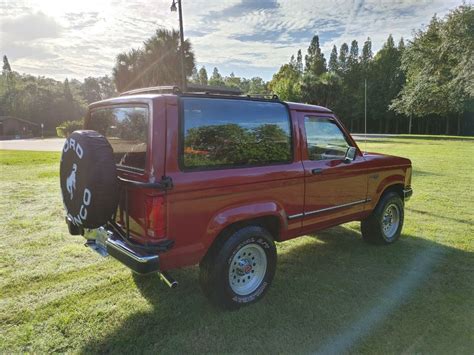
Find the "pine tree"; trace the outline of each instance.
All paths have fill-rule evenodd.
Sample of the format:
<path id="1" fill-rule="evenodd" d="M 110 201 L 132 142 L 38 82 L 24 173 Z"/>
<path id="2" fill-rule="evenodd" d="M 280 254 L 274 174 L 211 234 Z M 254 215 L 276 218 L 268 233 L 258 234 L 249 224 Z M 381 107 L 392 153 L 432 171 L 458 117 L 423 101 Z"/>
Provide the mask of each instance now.
<path id="1" fill-rule="evenodd" d="M 343 43 L 340 48 L 339 55 L 339 61 L 338 59 L 339 65 L 339 70 L 343 73 L 347 72 L 348 68 L 348 60 L 349 48 L 347 44 L 348 43 Z"/>
<path id="2" fill-rule="evenodd" d="M 326 61 L 320 47 L 319 38 L 316 34 L 312 40 L 305 57 L 305 65 L 306 63 L 305 72 L 311 74 L 317 77 L 327 71 L 326 65 Z"/>
<path id="3" fill-rule="evenodd" d="M 8 59 L 6 55 L 4 55 L 3 58 L 3 73 L 7 74 L 11 73 L 12 70 Z"/>
<path id="4" fill-rule="evenodd" d="M 354 39 L 351 43 L 349 57 L 348 61 L 350 66 L 351 66 L 355 65 L 358 61 L 359 53 L 358 42 L 355 40 Z"/>
<path id="5" fill-rule="evenodd" d="M 193 83 L 199 84 L 199 77 L 198 72 L 196 67 L 194 66 L 191 73 L 191 77 L 190 82 Z"/>
<path id="6" fill-rule="evenodd" d="M 208 85 L 208 77 L 207 72 L 204 66 L 203 65 L 199 71 L 198 76 L 199 84 L 202 85 Z"/>
<path id="7" fill-rule="evenodd" d="M 366 65 L 368 63 L 373 59 L 372 44 L 370 37 L 368 37 L 363 46 L 361 58 L 361 62 Z"/>
<path id="8" fill-rule="evenodd" d="M 296 63 L 296 67 L 297 71 L 301 73 L 303 72 L 303 68 L 302 55 L 301 49 L 299 49 L 297 53 Z"/>
<path id="9" fill-rule="evenodd" d="M 339 70 L 338 59 L 338 55 L 336 46 L 334 45 L 332 49 L 328 65 L 328 70 L 332 72 L 336 72 Z"/>
<path id="10" fill-rule="evenodd" d="M 403 52 L 405 48 L 405 45 L 403 37 L 402 36 L 398 44 L 398 50 L 401 52 Z"/>
<path id="11" fill-rule="evenodd" d="M 217 67 L 214 67 L 212 76 L 211 77 L 208 82 L 209 82 L 209 85 L 214 86 L 225 86 L 225 84 L 221 74 L 219 72 Z"/>

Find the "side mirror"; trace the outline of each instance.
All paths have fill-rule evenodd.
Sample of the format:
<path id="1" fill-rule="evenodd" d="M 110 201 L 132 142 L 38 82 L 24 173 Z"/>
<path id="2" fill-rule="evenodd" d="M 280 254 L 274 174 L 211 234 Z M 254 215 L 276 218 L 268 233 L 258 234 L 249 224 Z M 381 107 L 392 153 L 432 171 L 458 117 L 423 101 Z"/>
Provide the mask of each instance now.
<path id="1" fill-rule="evenodd" d="M 356 156 L 357 150 L 355 147 L 349 147 L 346 152 L 344 160 L 345 163 L 349 163 L 354 160 Z"/>

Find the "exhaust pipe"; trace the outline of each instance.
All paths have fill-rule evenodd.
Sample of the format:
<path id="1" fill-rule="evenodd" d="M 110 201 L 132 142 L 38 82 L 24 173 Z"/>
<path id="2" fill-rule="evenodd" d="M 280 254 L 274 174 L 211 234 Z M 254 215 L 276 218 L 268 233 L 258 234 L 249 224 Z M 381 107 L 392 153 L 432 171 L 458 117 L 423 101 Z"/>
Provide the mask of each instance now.
<path id="1" fill-rule="evenodd" d="M 160 280 L 164 283 L 169 287 L 171 288 L 175 288 L 178 286 L 178 282 L 166 272 L 161 272 L 159 273 L 160 277 Z"/>

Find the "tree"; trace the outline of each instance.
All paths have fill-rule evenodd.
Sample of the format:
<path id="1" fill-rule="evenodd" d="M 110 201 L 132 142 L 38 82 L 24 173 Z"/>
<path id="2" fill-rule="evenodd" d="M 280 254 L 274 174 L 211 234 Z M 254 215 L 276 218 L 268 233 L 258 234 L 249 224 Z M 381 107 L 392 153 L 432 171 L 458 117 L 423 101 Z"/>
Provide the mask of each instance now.
<path id="1" fill-rule="evenodd" d="M 202 66 L 198 73 L 198 78 L 199 82 L 198 83 L 202 85 L 208 85 L 208 77 L 207 72 L 204 66 Z"/>
<path id="2" fill-rule="evenodd" d="M 88 105 L 89 104 L 98 101 L 106 99 L 112 97 L 116 94 L 114 84 L 112 80 L 109 76 L 105 76 L 101 77 L 88 77 L 84 79 L 84 82 L 79 84 L 79 89 L 80 93 Z"/>
<path id="3" fill-rule="evenodd" d="M 276 74 L 274 74 L 272 79 L 268 85 L 269 89 L 278 96 L 281 100 L 290 101 L 301 101 L 301 83 L 302 75 L 295 67 L 290 64 L 284 64 L 279 70 Z"/>
<path id="4" fill-rule="evenodd" d="M 248 91 L 241 90 L 245 93 L 252 94 L 259 94 L 261 95 L 268 94 L 267 87 L 267 86 L 263 79 L 259 77 L 254 77 L 250 79 L 249 87 Z"/>
<path id="5" fill-rule="evenodd" d="M 349 48 L 347 44 L 348 43 L 343 43 L 340 48 L 339 55 L 339 69 L 342 74 L 344 74 L 348 69 L 348 62 Z"/>
<path id="6" fill-rule="evenodd" d="M 233 88 L 240 89 L 241 84 L 241 80 L 240 77 L 236 77 L 234 73 L 232 72 L 230 75 L 224 78 L 224 85 L 228 87 Z"/>
<path id="7" fill-rule="evenodd" d="M 209 85 L 214 86 L 225 86 L 225 84 L 221 74 L 219 72 L 217 67 L 214 67 L 212 76 L 211 77 L 209 80 Z"/>
<path id="8" fill-rule="evenodd" d="M 197 84 L 199 84 L 199 75 L 197 70 L 196 67 L 193 67 L 192 71 L 191 76 L 190 82 Z"/>
<path id="9" fill-rule="evenodd" d="M 102 100 L 100 82 L 98 78 L 90 77 L 86 78 L 85 78 L 81 88 L 81 94 L 88 104 L 98 101 Z"/>
<path id="10" fill-rule="evenodd" d="M 301 73 L 303 73 L 303 66 L 302 53 L 300 48 L 297 53 L 296 62 L 296 70 L 300 72 Z"/>
<path id="11" fill-rule="evenodd" d="M 391 130 L 391 124 L 396 117 L 393 111 L 389 110 L 389 106 L 391 102 L 399 93 L 404 83 L 404 77 L 400 68 L 401 62 L 401 52 L 395 47 L 395 43 L 392 35 L 389 35 L 386 41 L 379 52 L 375 55 L 373 70 L 373 75 L 370 92 L 371 104 L 371 109 L 379 113 L 376 118 L 379 123 L 379 131 L 387 133 Z M 394 121 L 396 122 L 398 128 L 398 121 Z"/>
<path id="12" fill-rule="evenodd" d="M 471 5 L 462 5 L 448 14 L 443 20 L 434 16 L 429 25 L 425 30 L 418 31 L 410 45 L 403 50 L 402 67 L 406 76 L 406 83 L 397 98 L 392 102 L 391 109 L 398 113 L 413 117 L 422 118 L 431 117 L 431 119 L 424 119 L 425 131 L 429 131 L 429 125 L 434 118 L 445 121 L 445 133 L 450 134 L 450 119 L 456 117 L 458 121 L 457 134 L 461 133 L 461 118 L 471 109 L 474 96 L 473 88 L 474 76 L 474 45 L 472 40 L 474 31 L 474 11 Z"/>
<path id="13" fill-rule="evenodd" d="M 326 61 L 320 47 L 319 40 L 319 36 L 315 35 L 312 40 L 309 47 L 308 46 L 307 54 L 305 57 L 305 74 L 311 74 L 317 77 L 327 71 L 326 65 Z"/>
<path id="14" fill-rule="evenodd" d="M 117 56 L 116 63 L 113 70 L 113 75 L 114 81 L 119 92 L 141 87 L 161 85 L 175 85 L 182 82 L 180 47 L 179 32 L 174 30 L 158 29 L 153 36 L 144 42 L 143 48 L 137 49 L 133 49 L 129 52 L 121 53 Z M 194 67 L 194 57 L 189 40 L 184 41 L 184 59 L 185 75 L 187 76 L 191 74 Z"/>
<path id="15" fill-rule="evenodd" d="M 364 66 L 371 62 L 372 58 L 373 60 L 372 43 L 370 37 L 368 37 L 363 46 L 362 53 L 360 60 L 361 62 Z M 400 40 L 403 41 L 403 40 L 404 39 Z"/>
<path id="16" fill-rule="evenodd" d="M 3 58 L 3 65 L 2 69 L 4 74 L 8 74 L 12 72 L 11 65 L 10 67 L 9 61 L 6 55 L 4 55 Z"/>
<path id="17" fill-rule="evenodd" d="M 334 45 L 332 49 L 328 65 L 328 70 L 335 73 L 339 71 L 338 55 L 336 46 Z"/>
<path id="18" fill-rule="evenodd" d="M 351 43 L 350 51 L 348 61 L 349 66 L 353 66 L 357 64 L 358 63 L 359 51 L 358 42 L 355 40 L 354 39 Z"/>

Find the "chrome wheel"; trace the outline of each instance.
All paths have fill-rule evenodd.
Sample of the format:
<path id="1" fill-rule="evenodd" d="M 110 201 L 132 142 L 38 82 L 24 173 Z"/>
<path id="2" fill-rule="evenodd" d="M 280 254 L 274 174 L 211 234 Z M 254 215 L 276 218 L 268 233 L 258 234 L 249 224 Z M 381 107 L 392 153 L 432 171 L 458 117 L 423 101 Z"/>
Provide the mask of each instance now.
<path id="1" fill-rule="evenodd" d="M 400 212 L 399 208 L 396 204 L 392 203 L 385 208 L 383 213 L 382 220 L 382 228 L 384 236 L 387 240 L 391 240 L 396 234 L 399 227 L 400 221 Z"/>
<path id="2" fill-rule="evenodd" d="M 243 296 L 248 295 L 255 291 L 261 284 L 265 276 L 267 268 L 267 257 L 265 251 L 260 245 L 253 243 L 246 245 L 237 251 L 233 258 L 229 267 L 228 279 L 231 289 L 238 295 Z"/>

